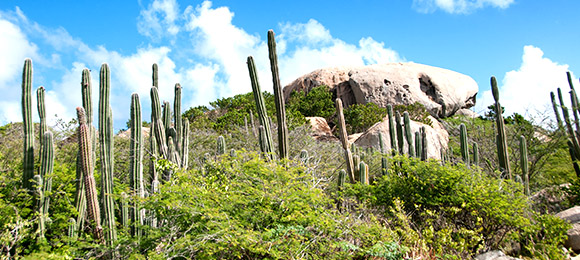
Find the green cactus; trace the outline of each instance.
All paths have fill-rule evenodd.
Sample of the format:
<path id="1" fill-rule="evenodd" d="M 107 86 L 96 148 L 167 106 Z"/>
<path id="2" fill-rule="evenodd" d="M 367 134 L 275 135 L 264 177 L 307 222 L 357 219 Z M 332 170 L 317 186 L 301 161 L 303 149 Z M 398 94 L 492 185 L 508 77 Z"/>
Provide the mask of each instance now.
<path id="1" fill-rule="evenodd" d="M 392 153 L 394 156 L 397 150 L 397 131 L 395 126 L 395 122 L 393 118 L 393 112 L 392 105 L 388 104 L 390 105 L 387 105 L 387 110 L 389 126 L 389 130 L 391 149 Z"/>
<path id="2" fill-rule="evenodd" d="M 23 181 L 22 179 L 23 188 L 28 189 L 31 193 L 33 190 L 33 185 L 32 180 L 34 176 L 34 128 L 32 120 L 32 99 L 31 95 L 32 87 L 32 62 L 30 59 L 26 59 L 24 64 L 22 80 L 22 104 L 23 126 L 23 134 L 24 138 L 23 145 Z"/>
<path id="3" fill-rule="evenodd" d="M 155 62 L 152 66 L 152 79 L 153 87 L 158 88 L 158 66 Z"/>
<path id="4" fill-rule="evenodd" d="M 77 230 L 77 224 L 75 219 L 74 218 L 70 218 L 68 221 L 68 236 L 71 241 L 75 241 L 78 236 Z"/>
<path id="5" fill-rule="evenodd" d="M 36 204 L 35 209 L 38 216 L 38 229 L 39 237 L 43 238 L 45 233 L 45 215 L 43 214 L 44 208 L 43 178 L 39 175 L 34 175 L 33 177 L 33 181 L 34 193 Z"/>
<path id="6" fill-rule="evenodd" d="M 176 133 L 176 135 L 175 142 L 178 153 L 181 160 L 182 155 L 183 133 L 183 123 L 181 111 L 181 103 L 182 89 L 180 84 L 176 82 L 174 90 L 174 112 L 173 110 L 174 118 L 174 126 Z"/>
<path id="7" fill-rule="evenodd" d="M 121 224 L 124 229 L 128 229 L 129 227 L 129 199 L 128 195 L 124 192 L 121 192 L 120 200 L 119 201 L 121 214 L 121 221 L 120 219 Z"/>
<path id="8" fill-rule="evenodd" d="M 337 98 L 335 101 L 336 109 L 336 113 L 338 116 L 338 124 L 340 136 L 341 143 L 343 147 L 345 155 L 346 164 L 347 170 L 351 183 L 355 183 L 355 165 L 353 161 L 353 157 L 350 149 L 348 143 L 348 135 L 346 130 L 346 126 L 343 111 L 343 107 L 341 99 Z"/>
<path id="9" fill-rule="evenodd" d="M 163 101 L 162 110 L 162 120 L 163 126 L 165 130 L 166 136 L 166 140 L 167 140 L 170 134 L 169 131 L 172 125 L 171 120 L 171 112 L 170 103 L 167 101 Z M 169 142 L 166 144 L 169 145 Z"/>
<path id="10" fill-rule="evenodd" d="M 413 135 L 412 133 L 410 119 L 409 114 L 406 110 L 403 114 L 404 122 L 404 127 L 405 135 L 407 140 L 408 148 L 408 155 L 411 157 L 416 155 L 415 152 L 413 139 Z"/>
<path id="11" fill-rule="evenodd" d="M 187 120 L 183 120 L 182 137 L 181 153 L 182 159 L 181 157 L 182 168 L 185 170 L 189 169 L 188 168 L 189 140 L 189 121 Z"/>
<path id="12" fill-rule="evenodd" d="M 224 137 L 220 135 L 217 139 L 217 155 L 221 155 L 225 154 L 226 148 L 225 138 Z"/>
<path id="13" fill-rule="evenodd" d="M 470 163 L 469 156 L 468 142 L 467 135 L 466 127 L 464 124 L 460 124 L 460 149 L 462 157 L 463 162 L 464 160 L 465 165 L 469 167 Z"/>
<path id="14" fill-rule="evenodd" d="M 44 179 L 44 184 L 42 188 L 43 194 L 43 199 L 42 206 L 43 204 L 42 212 L 43 216 L 48 217 L 49 212 L 48 212 L 52 187 L 52 176 L 54 161 L 54 155 L 53 134 L 47 130 L 43 136 L 43 144 L 40 158 L 41 162 L 40 169 L 40 176 Z"/>
<path id="15" fill-rule="evenodd" d="M 43 136 L 46 131 L 48 131 L 47 126 L 46 120 L 45 99 L 45 91 L 44 87 L 40 86 L 37 90 L 37 105 L 38 113 L 40 121 L 39 137 L 40 145 L 40 149 L 42 152 L 44 142 L 43 140 Z"/>
<path id="16" fill-rule="evenodd" d="M 525 138 L 522 134 L 519 139 L 520 143 L 520 163 L 522 171 L 522 176 L 524 183 L 524 192 L 526 196 L 530 196 L 529 181 L 528 160 L 528 154 L 526 140 Z"/>
<path id="17" fill-rule="evenodd" d="M 422 149 L 421 156 L 421 160 L 423 161 L 427 161 L 428 155 L 428 141 L 427 137 L 426 130 L 425 126 L 422 126 L 420 130 L 421 134 L 421 151 Z"/>
<path id="18" fill-rule="evenodd" d="M 150 93 L 151 94 L 152 126 L 153 132 L 150 136 L 154 136 L 154 140 L 157 147 L 156 154 L 160 154 L 164 159 L 169 159 L 169 155 L 167 147 L 167 140 L 164 126 L 161 118 L 162 116 L 161 111 L 161 107 L 159 99 L 158 90 L 156 87 L 152 87 Z"/>
<path id="19" fill-rule="evenodd" d="M 258 125 L 258 138 L 260 149 L 263 155 L 267 160 L 271 160 L 271 158 L 268 154 L 267 142 L 267 138 L 264 127 L 260 125 L 259 127 Z"/>
<path id="20" fill-rule="evenodd" d="M 378 139 L 380 152 L 382 155 L 385 151 L 384 143 L 383 138 L 383 136 L 381 132 L 378 133 Z"/>
<path id="21" fill-rule="evenodd" d="M 101 67 L 100 74 L 99 109 L 99 132 L 101 173 L 101 202 L 103 206 L 103 212 L 105 239 L 108 245 L 112 245 L 116 238 L 114 206 L 113 189 L 113 171 L 114 167 L 113 162 L 113 135 L 112 112 L 109 99 L 110 95 L 110 70 L 108 64 L 104 63 Z"/>
<path id="22" fill-rule="evenodd" d="M 268 40 L 269 56 L 271 68 L 274 94 L 276 110 L 277 114 L 278 130 L 278 143 L 279 155 L 280 159 L 288 158 L 288 130 L 286 121 L 285 102 L 279 76 L 278 67 L 278 63 L 277 59 L 275 35 L 273 31 L 269 29 L 268 34 Z"/>
<path id="23" fill-rule="evenodd" d="M 384 155 L 381 159 L 381 166 L 382 172 L 381 170 L 382 175 L 387 175 L 389 166 L 388 164 L 388 160 L 386 156 L 385 158 Z"/>
<path id="24" fill-rule="evenodd" d="M 131 196 L 138 198 L 144 198 L 143 166 L 142 160 L 143 156 L 142 152 L 143 148 L 141 106 L 139 97 L 137 93 L 133 93 L 131 101 L 131 117 L 130 121 L 131 127 L 130 156 L 130 172 L 129 176 L 130 182 Z M 134 199 L 130 209 L 129 215 L 131 220 L 131 234 L 136 237 L 141 237 L 141 232 L 139 226 L 143 225 L 143 216 L 140 209 L 139 201 L 138 199 Z"/>
<path id="25" fill-rule="evenodd" d="M 422 140 L 421 133 L 420 131 L 416 131 L 415 134 L 415 157 L 417 158 L 421 158 L 422 156 Z"/>
<path id="26" fill-rule="evenodd" d="M 264 142 L 265 154 L 270 160 L 273 159 L 273 151 L 274 153 L 270 124 L 268 118 L 264 100 L 259 83 L 258 78 L 257 71 L 254 62 L 253 57 L 249 56 L 247 59 L 247 64 L 251 81 L 254 98 L 260 122 L 264 129 L 263 131 L 264 136 L 262 138 Z"/>
<path id="27" fill-rule="evenodd" d="M 78 133 L 80 167 L 83 173 L 82 175 L 85 189 L 86 199 L 87 215 L 89 222 L 92 226 L 91 228 L 95 239 L 102 240 L 103 236 L 103 230 L 101 226 L 101 219 L 96 187 L 92 164 L 92 156 L 91 152 L 92 150 L 91 146 L 90 129 L 87 124 L 84 109 L 78 106 L 77 111 L 77 115 L 79 124 Z"/>
<path id="28" fill-rule="evenodd" d="M 397 110 L 395 118 L 397 136 L 398 146 L 398 150 L 400 155 L 403 155 L 404 153 L 404 140 L 403 127 L 401 121 L 401 116 L 399 112 Z"/>
<path id="29" fill-rule="evenodd" d="M 362 160 L 358 165 L 359 181 L 363 184 L 369 184 L 368 179 L 368 167 Z"/>
<path id="30" fill-rule="evenodd" d="M 479 152 L 478 143 L 474 142 L 473 145 L 473 163 L 475 166 L 479 166 Z"/>
<path id="31" fill-rule="evenodd" d="M 301 150 L 300 154 L 299 158 L 300 156 L 300 161 L 303 165 L 307 165 L 309 161 L 309 155 L 307 150 Z"/>
<path id="32" fill-rule="evenodd" d="M 572 141 L 569 139 L 567 142 L 567 143 L 569 150 L 569 154 L 570 154 L 573 165 L 573 167 L 578 178 L 580 178 L 580 167 L 578 162 L 577 157 L 574 150 L 575 150 L 573 146 Z"/>
<path id="33" fill-rule="evenodd" d="M 354 170 L 355 177 L 359 179 L 357 179 L 355 180 L 361 181 L 361 179 L 357 177 L 360 177 L 359 165 L 361 161 L 361 159 L 360 155 L 356 154 L 352 156 L 353 158 L 353 165 L 355 165 L 356 166 Z"/>
<path id="34" fill-rule="evenodd" d="M 550 96 L 553 110 L 554 110 L 555 115 L 558 127 L 559 128 L 563 128 L 563 125 L 562 120 L 560 116 L 560 114 L 558 110 L 554 92 L 550 92 Z"/>
<path id="35" fill-rule="evenodd" d="M 498 135 L 497 133 L 496 139 L 498 156 L 500 169 L 503 173 L 507 175 L 509 179 L 512 179 L 512 176 L 509 161 L 509 156 L 506 136 L 503 116 L 502 115 L 502 109 L 501 105 L 499 101 L 499 90 L 498 90 L 496 78 L 492 75 L 491 80 L 492 93 L 495 101 L 496 124 Z"/>

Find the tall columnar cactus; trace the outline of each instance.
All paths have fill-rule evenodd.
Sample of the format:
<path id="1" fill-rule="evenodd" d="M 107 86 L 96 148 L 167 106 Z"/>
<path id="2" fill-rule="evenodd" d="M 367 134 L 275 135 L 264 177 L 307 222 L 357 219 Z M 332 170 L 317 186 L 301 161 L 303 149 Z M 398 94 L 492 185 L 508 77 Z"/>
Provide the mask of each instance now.
<path id="1" fill-rule="evenodd" d="M 92 144 L 90 136 L 90 129 L 87 123 L 84 109 L 78 106 L 77 110 L 77 114 L 79 125 L 78 131 L 79 153 L 80 169 L 81 167 L 86 197 L 87 215 L 94 237 L 99 240 L 102 240 L 103 236 L 103 230 L 101 226 L 101 219 L 96 186 L 92 165 Z"/>
<path id="2" fill-rule="evenodd" d="M 398 150 L 400 155 L 403 155 L 404 153 L 404 138 L 403 127 L 401 121 L 401 116 L 399 112 L 397 110 L 395 118 L 397 136 L 398 146 Z"/>
<path id="3" fill-rule="evenodd" d="M 120 222 L 122 226 L 125 230 L 129 228 L 129 197 L 125 192 L 121 192 L 120 200 L 119 202 L 121 215 L 120 213 L 121 218 Z"/>
<path id="4" fill-rule="evenodd" d="M 217 139 L 217 155 L 221 155 L 225 154 L 226 148 L 225 138 L 224 137 L 220 135 Z"/>
<path id="5" fill-rule="evenodd" d="M 393 116 L 393 112 L 392 105 L 388 104 L 390 105 L 387 105 L 387 112 L 388 116 L 389 128 L 390 141 L 392 153 L 394 155 L 398 149 L 397 148 L 397 131 L 395 126 L 395 122 Z"/>
<path id="6" fill-rule="evenodd" d="M 425 126 L 422 126 L 420 130 L 421 134 L 421 142 L 422 140 L 421 147 L 422 150 L 421 155 L 421 159 L 422 161 L 426 161 L 428 157 L 428 141 L 427 137 L 426 130 Z"/>
<path id="7" fill-rule="evenodd" d="M 152 81 L 153 87 L 158 88 L 158 66 L 155 62 L 152 66 Z"/>
<path id="8" fill-rule="evenodd" d="M 421 158 L 422 156 L 422 142 L 421 133 L 420 131 L 416 131 L 415 134 L 415 157 L 417 158 Z"/>
<path id="9" fill-rule="evenodd" d="M 341 99 L 337 98 L 335 101 L 336 109 L 336 113 L 338 117 L 338 124 L 340 131 L 339 130 L 340 135 L 341 143 L 343 147 L 345 156 L 347 172 L 349 176 L 351 183 L 355 183 L 355 165 L 353 161 L 353 157 L 350 148 L 349 150 L 348 138 L 344 116 L 343 111 L 343 107 Z"/>
<path id="10" fill-rule="evenodd" d="M 469 167 L 470 163 L 469 156 L 468 142 L 467 135 L 466 127 L 464 124 L 460 124 L 460 149 L 462 157 L 463 162 L 464 160 L 465 165 Z"/>
<path id="11" fill-rule="evenodd" d="M 411 157 L 416 155 L 415 152 L 413 138 L 413 132 L 412 134 L 410 119 L 409 114 L 406 110 L 403 114 L 404 120 L 404 125 L 405 135 L 407 140 L 408 148 L 408 155 Z"/>
<path id="12" fill-rule="evenodd" d="M 368 181 L 368 167 L 362 160 L 358 165 L 359 171 L 358 169 L 359 177 L 359 181 L 363 184 L 369 184 Z"/>
<path id="13" fill-rule="evenodd" d="M 557 123 L 559 128 L 563 128 L 563 125 L 562 120 L 560 116 L 560 114 L 558 110 L 554 92 L 550 92 L 550 96 L 553 110 L 554 110 L 555 115 Z"/>
<path id="14" fill-rule="evenodd" d="M 529 196 L 530 194 L 529 185 L 529 181 L 528 160 L 528 154 L 526 140 L 525 138 L 522 134 L 519 139 L 520 143 L 520 163 L 522 171 L 522 176 L 524 183 L 524 191 L 525 195 Z"/>
<path id="15" fill-rule="evenodd" d="M 71 241 L 77 240 L 76 239 L 78 235 L 77 232 L 77 224 L 75 219 L 74 218 L 70 218 L 68 221 L 68 236 Z"/>
<path id="16" fill-rule="evenodd" d="M 33 185 L 32 181 L 34 174 L 34 128 L 32 120 L 32 99 L 31 95 L 32 87 L 32 62 L 30 59 L 26 59 L 24 64 L 22 80 L 22 104 L 23 126 L 23 134 L 24 138 L 23 145 L 23 179 L 22 181 L 23 187 L 27 189 L 31 192 L 33 191 Z"/>
<path id="17" fill-rule="evenodd" d="M 258 125 L 258 138 L 260 149 L 262 153 L 266 159 L 270 160 L 271 158 L 268 154 L 267 142 L 267 138 L 264 127 L 260 125 L 259 127 Z"/>
<path id="18" fill-rule="evenodd" d="M 575 90 L 573 89 L 569 92 L 571 99 L 572 106 L 572 110 L 574 117 L 574 122 L 576 129 L 580 129 L 580 116 L 578 112 L 578 101 Z"/>
<path id="19" fill-rule="evenodd" d="M 383 136 L 381 132 L 378 133 L 379 149 L 381 154 L 383 154 L 385 151 L 384 143 L 383 138 Z"/>
<path id="20" fill-rule="evenodd" d="M 42 177 L 44 183 L 42 188 L 43 192 L 43 206 L 42 213 L 44 217 L 48 217 L 49 212 L 48 212 L 52 187 L 52 176 L 54 161 L 54 155 L 53 134 L 47 130 L 43 136 L 43 144 L 41 154 L 40 176 Z"/>
<path id="21" fill-rule="evenodd" d="M 131 117 L 130 121 L 131 127 L 130 156 L 130 173 L 129 175 L 131 192 L 133 197 L 140 198 L 144 198 L 144 194 L 145 192 L 144 187 L 142 163 L 143 140 L 142 135 L 142 122 L 141 107 L 139 97 L 137 93 L 133 93 L 131 101 Z M 132 225 L 131 230 L 132 235 L 140 238 L 141 234 L 140 226 L 143 225 L 143 214 L 141 213 L 139 201 L 138 199 L 134 199 L 130 209 L 130 213 L 129 213 Z"/>
<path id="22" fill-rule="evenodd" d="M 104 63 L 101 67 L 100 74 L 99 107 L 99 131 L 101 174 L 101 202 L 103 206 L 103 212 L 105 239 L 110 246 L 116 240 L 115 219 L 113 191 L 113 141 L 113 134 L 112 113 L 109 100 L 110 94 L 110 70 L 108 64 Z"/>
<path id="23" fill-rule="evenodd" d="M 184 121 L 182 117 L 181 110 L 181 104 L 182 88 L 180 84 L 176 82 L 175 86 L 174 103 L 174 112 L 173 110 L 174 117 L 174 127 L 176 131 L 176 147 L 180 163 L 180 167 L 184 168 L 182 158 L 183 160 L 183 148 L 182 148 L 184 141 L 185 137 L 183 131 L 184 133 Z"/>
<path id="24" fill-rule="evenodd" d="M 181 158 L 182 168 L 186 170 L 187 170 L 188 166 L 188 157 L 189 149 L 188 151 L 189 141 L 189 123 L 188 119 L 183 121 L 182 136 L 181 154 Z"/>
<path id="25" fill-rule="evenodd" d="M 44 204 L 43 206 L 44 201 L 43 184 L 43 178 L 39 175 L 34 175 L 33 180 L 34 194 L 36 202 L 35 209 L 38 216 L 38 229 L 39 237 L 44 237 L 45 231 L 45 217 L 43 214 Z"/>
<path id="26" fill-rule="evenodd" d="M 169 136 L 170 135 L 169 130 L 172 126 L 171 125 L 171 112 L 170 103 L 167 101 L 163 101 L 162 112 L 162 122 L 165 129 L 166 137 L 166 141 Z M 169 145 L 169 141 L 167 144 Z"/>
<path id="27" fill-rule="evenodd" d="M 271 68 L 273 84 L 274 95 L 277 114 L 278 130 L 278 143 L 279 155 L 280 159 L 288 158 L 288 130 L 286 120 L 285 106 L 282 88 L 280 82 L 278 68 L 276 48 L 276 44 L 273 30 L 268 30 L 268 40 L 269 56 Z"/>
<path id="28" fill-rule="evenodd" d="M 91 83 L 90 70 L 85 68 L 82 72 L 81 83 L 82 106 L 85 112 L 86 123 L 90 131 L 91 149 L 92 162 L 91 166 L 94 172 L 94 164 L 96 160 L 96 131 L 92 124 L 93 120 L 92 99 L 92 88 Z M 78 213 L 76 223 L 76 230 L 82 230 L 85 218 L 86 210 L 86 199 L 83 173 L 80 162 L 80 153 L 77 157 L 76 193 L 75 194 L 75 207 Z"/>
<path id="29" fill-rule="evenodd" d="M 162 121 L 161 106 L 159 99 L 158 90 L 156 87 L 152 87 L 150 92 L 151 96 L 152 125 L 153 131 L 152 136 L 154 136 L 155 141 L 158 151 L 155 151 L 159 154 L 165 159 L 169 159 L 169 155 L 167 147 L 167 140 L 164 126 Z"/>
<path id="30" fill-rule="evenodd" d="M 473 163 L 475 166 L 479 166 L 479 152 L 478 143 L 474 142 L 473 145 Z"/>
<path id="31" fill-rule="evenodd" d="M 577 155 L 575 154 L 575 150 L 571 140 L 570 139 L 567 141 L 568 149 L 569 147 L 569 152 L 573 165 L 573 167 L 578 178 L 580 178 L 580 167 L 579 163 L 577 159 Z"/>
<path id="32" fill-rule="evenodd" d="M 42 148 L 44 143 L 43 137 L 44 133 L 48 130 L 47 127 L 46 119 L 45 100 L 45 90 L 42 86 L 37 89 L 37 105 L 38 113 L 40 121 L 40 129 L 39 133 L 40 149 L 42 152 Z"/>
<path id="33" fill-rule="evenodd" d="M 257 71 L 254 62 L 253 57 L 249 56 L 247 59 L 247 64 L 251 81 L 254 98 L 260 122 L 260 123 L 264 128 L 265 153 L 268 158 L 273 159 L 273 151 L 274 153 L 272 138 L 271 130 L 268 118 L 264 100 L 259 83 L 258 78 Z"/>
<path id="34" fill-rule="evenodd" d="M 381 159 L 381 165 L 382 171 L 380 172 L 384 175 L 387 175 L 388 171 L 388 161 L 387 157 L 384 157 L 384 155 Z"/>
<path id="35" fill-rule="evenodd" d="M 492 76 L 491 81 L 492 92 L 495 102 L 496 124 L 498 134 L 497 134 L 496 138 L 497 148 L 500 170 L 507 175 L 509 179 L 512 179 L 511 169 L 510 169 L 508 149 L 504 123 L 504 119 L 502 115 L 502 109 L 501 105 L 499 101 L 499 90 L 498 90 L 496 78 Z"/>
<path id="36" fill-rule="evenodd" d="M 573 127 L 570 119 L 569 112 L 567 108 L 564 103 L 563 99 L 561 95 L 561 91 L 558 87 L 558 94 L 565 124 L 566 124 L 566 128 L 568 132 L 570 153 L 572 158 L 573 163 L 577 163 L 580 159 L 580 142 L 579 140 L 577 131 L 575 131 Z"/>

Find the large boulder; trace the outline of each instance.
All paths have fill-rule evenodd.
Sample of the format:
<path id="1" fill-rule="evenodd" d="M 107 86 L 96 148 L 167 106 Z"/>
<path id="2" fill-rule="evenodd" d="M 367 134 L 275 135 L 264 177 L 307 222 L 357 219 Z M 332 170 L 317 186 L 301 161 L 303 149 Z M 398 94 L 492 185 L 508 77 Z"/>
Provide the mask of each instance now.
<path id="1" fill-rule="evenodd" d="M 305 119 L 308 121 L 312 132 L 312 134 L 315 138 L 319 137 L 323 137 L 327 136 L 328 137 L 332 137 L 333 135 L 331 130 L 327 122 L 324 118 L 320 117 L 306 117 Z"/>
<path id="2" fill-rule="evenodd" d="M 419 122 L 411 121 L 411 130 L 413 134 L 418 131 L 424 125 L 428 142 L 428 158 L 441 159 L 440 152 L 442 148 L 447 148 L 449 137 L 447 132 L 441 124 L 434 117 L 428 117 L 431 121 L 431 126 Z M 386 151 L 382 152 L 388 152 L 391 148 L 390 143 L 389 124 L 388 117 L 381 122 L 375 124 L 361 135 L 354 141 L 355 144 L 362 147 L 372 147 L 376 149 L 380 149 L 379 140 L 379 132 L 381 134 Z M 405 142 L 404 151 L 407 151 L 408 147 L 406 141 Z"/>
<path id="3" fill-rule="evenodd" d="M 476 97 L 478 90 L 478 84 L 470 77 L 450 70 L 414 63 L 387 63 L 358 67 L 340 67 L 320 69 L 300 77 L 284 88 L 284 94 L 287 99 L 292 91 L 308 91 L 314 87 L 322 85 L 327 85 L 336 97 L 340 97 L 344 105 L 374 103 L 384 108 L 389 104 L 397 104 L 410 105 L 418 102 L 424 105 L 431 114 L 438 117 L 452 116 L 457 110 L 470 108 L 475 105 Z"/>
<path id="4" fill-rule="evenodd" d="M 566 248 L 570 248 L 576 252 L 580 252 L 580 206 L 576 206 L 560 212 L 556 216 L 572 224 L 572 228 L 567 231 L 568 238 L 564 245 Z"/>

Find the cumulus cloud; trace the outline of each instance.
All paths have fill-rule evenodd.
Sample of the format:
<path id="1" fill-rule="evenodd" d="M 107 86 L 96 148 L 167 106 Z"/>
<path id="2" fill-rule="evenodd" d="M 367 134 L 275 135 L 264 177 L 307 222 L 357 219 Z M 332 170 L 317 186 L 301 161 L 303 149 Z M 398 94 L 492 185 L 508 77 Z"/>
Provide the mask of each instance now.
<path id="1" fill-rule="evenodd" d="M 206 105 L 215 99 L 252 91 L 246 61 L 248 56 L 254 56 L 263 90 L 271 91 L 272 87 L 265 31 L 263 35 L 249 32 L 234 24 L 234 13 L 227 7 L 213 7 L 210 1 L 180 9 L 175 0 L 155 0 L 141 11 L 138 21 L 138 31 L 151 39 L 159 39 L 164 44 L 141 46 L 131 53 L 122 53 L 99 46 L 92 46 L 71 35 L 63 28 L 48 28 L 31 21 L 18 9 L 12 13 L 9 20 L 0 15 L 0 37 L 4 44 L 11 44 L 22 49 L 12 48 L 8 59 L 0 60 L 1 65 L 15 69 L 5 76 L 0 74 L 0 82 L 6 77 L 18 83 L 22 61 L 26 56 L 41 60 L 41 72 L 35 71 L 35 78 L 39 74 L 47 80 L 38 80 L 47 88 L 47 106 L 49 116 L 55 114 L 66 120 L 74 117 L 74 108 L 80 105 L 80 81 L 82 68 L 92 69 L 93 103 L 96 107 L 98 99 L 98 77 L 101 64 L 107 62 L 111 70 L 111 99 L 116 128 L 123 128 L 128 116 L 131 93 L 136 92 L 141 96 L 143 118 L 147 120 L 150 109 L 149 93 L 151 85 L 151 64 L 155 63 L 159 65 L 160 98 L 166 100 L 173 101 L 173 85 L 178 82 L 182 84 L 184 109 L 190 106 Z M 358 65 L 399 61 L 403 60 L 395 51 L 369 37 L 362 38 L 356 43 L 352 44 L 333 37 L 330 31 L 316 20 L 312 19 L 303 23 L 280 23 L 276 38 L 282 84 L 288 84 L 297 77 L 321 67 L 348 65 Z M 8 99 L 0 96 L 0 111 L 14 110 L 19 103 L 19 92 L 15 92 L 15 97 Z M 0 124 L 9 120 L 21 120 L 20 116 L 0 115 Z M 50 75 L 43 75 L 42 67 L 51 67 Z M 34 41 L 27 39 L 35 35 Z M 179 41 L 172 40 L 179 36 Z"/>
<path id="2" fill-rule="evenodd" d="M 179 18 L 179 4 L 174 0 L 154 0 L 147 8 L 142 10 L 138 19 L 137 27 L 139 32 L 141 34 L 156 40 L 167 34 L 174 36 L 180 32 L 180 26 L 176 23 Z"/>
<path id="3" fill-rule="evenodd" d="M 507 72 L 499 83 L 500 101 L 505 108 L 504 116 L 507 116 L 516 113 L 523 115 L 531 116 L 540 113 L 546 112 L 546 110 L 551 111 L 551 105 L 549 95 L 550 91 L 554 91 L 559 87 L 568 90 L 568 84 L 566 74 L 569 65 L 559 64 L 545 57 L 543 52 L 540 48 L 530 45 L 524 47 L 521 65 L 519 69 Z M 480 113 L 485 112 L 488 106 L 494 103 L 490 89 L 482 93 L 475 110 Z"/>
<path id="4" fill-rule="evenodd" d="M 448 13 L 457 14 L 467 14 L 472 12 L 478 9 L 486 7 L 492 7 L 497 8 L 504 9 L 508 7 L 515 2 L 512 0 L 413 0 L 413 8 L 418 11 L 424 13 L 430 13 L 440 9 Z"/>

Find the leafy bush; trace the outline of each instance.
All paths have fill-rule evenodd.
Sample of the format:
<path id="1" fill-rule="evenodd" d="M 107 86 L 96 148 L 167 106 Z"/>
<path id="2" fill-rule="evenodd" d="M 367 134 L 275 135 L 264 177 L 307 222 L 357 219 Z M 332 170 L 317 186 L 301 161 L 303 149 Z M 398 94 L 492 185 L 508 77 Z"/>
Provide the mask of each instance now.
<path id="1" fill-rule="evenodd" d="M 287 106 L 287 110 L 297 111 L 306 117 L 322 117 L 328 120 L 335 112 L 335 107 L 334 102 L 332 98 L 332 93 L 329 91 L 328 86 L 323 85 L 312 88 L 309 92 L 299 92 L 293 91 L 290 95 Z"/>
<path id="2" fill-rule="evenodd" d="M 358 184 L 349 186 L 345 194 L 367 202 L 376 207 L 385 208 L 384 213 L 386 217 L 395 217 L 390 209 L 397 208 L 396 201 L 400 200 L 404 210 L 410 217 L 416 231 L 421 234 L 421 239 L 438 255 L 450 254 L 467 257 L 489 249 L 503 248 L 515 239 L 527 247 L 522 253 L 537 257 L 549 255 L 554 260 L 565 256 L 558 246 L 564 242 L 568 225 L 559 219 L 544 215 L 538 215 L 534 218 L 528 216 L 535 214 L 529 204 L 520 184 L 507 180 L 492 178 L 481 171 L 469 169 L 462 164 L 455 166 L 442 166 L 437 161 L 424 162 L 402 157 L 395 157 L 391 162 L 387 175 L 376 179 L 374 185 L 365 186 Z"/>

